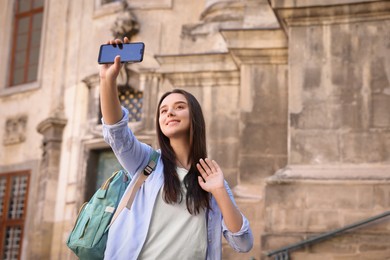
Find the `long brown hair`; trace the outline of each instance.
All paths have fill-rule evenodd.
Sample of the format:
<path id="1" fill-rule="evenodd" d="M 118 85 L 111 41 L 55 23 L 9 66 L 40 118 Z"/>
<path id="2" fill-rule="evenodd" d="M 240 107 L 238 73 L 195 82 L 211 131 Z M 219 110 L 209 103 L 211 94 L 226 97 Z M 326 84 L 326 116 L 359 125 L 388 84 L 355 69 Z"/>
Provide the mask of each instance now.
<path id="1" fill-rule="evenodd" d="M 169 138 L 164 135 L 160 128 L 159 119 L 160 116 L 159 109 L 163 100 L 169 95 L 173 93 L 176 93 L 184 95 L 188 103 L 190 120 L 190 131 L 189 135 L 190 141 L 190 152 L 189 157 L 191 164 L 188 174 L 185 177 L 183 181 L 187 190 L 186 199 L 186 206 L 191 215 L 195 215 L 199 213 L 201 209 L 209 209 L 209 194 L 201 188 L 198 182 L 198 177 L 200 174 L 196 167 L 196 163 L 202 158 L 206 158 L 207 156 L 205 123 L 201 107 L 199 103 L 193 95 L 186 91 L 179 89 L 175 89 L 164 94 L 159 101 L 157 109 L 156 124 L 157 133 L 159 144 L 161 151 L 161 156 L 164 166 L 164 193 L 163 198 L 167 203 L 172 204 L 180 202 L 183 198 L 183 196 L 180 181 L 176 169 L 176 157 L 172 147 L 171 147 Z"/>

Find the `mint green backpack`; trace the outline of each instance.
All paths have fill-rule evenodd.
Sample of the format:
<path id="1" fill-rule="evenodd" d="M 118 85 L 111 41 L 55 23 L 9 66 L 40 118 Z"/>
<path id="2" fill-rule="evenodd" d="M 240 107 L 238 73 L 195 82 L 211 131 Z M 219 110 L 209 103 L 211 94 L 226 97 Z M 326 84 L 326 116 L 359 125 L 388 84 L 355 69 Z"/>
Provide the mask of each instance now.
<path id="1" fill-rule="evenodd" d="M 109 228 L 119 213 L 123 208 L 125 204 L 130 205 L 135 197 L 135 193 L 145 180 L 152 172 L 156 166 L 159 155 L 156 151 L 153 151 L 148 164 L 135 182 L 134 186 L 127 193 L 123 203 L 119 205 L 121 199 L 131 180 L 130 175 L 125 171 L 121 170 L 114 173 L 95 193 L 89 202 L 84 203 L 79 212 L 75 225 L 68 238 L 67 245 L 80 259 L 91 260 L 103 259 L 107 241 Z M 132 197 L 131 202 L 129 197 Z M 127 194 L 128 193 L 134 193 L 134 194 Z"/>

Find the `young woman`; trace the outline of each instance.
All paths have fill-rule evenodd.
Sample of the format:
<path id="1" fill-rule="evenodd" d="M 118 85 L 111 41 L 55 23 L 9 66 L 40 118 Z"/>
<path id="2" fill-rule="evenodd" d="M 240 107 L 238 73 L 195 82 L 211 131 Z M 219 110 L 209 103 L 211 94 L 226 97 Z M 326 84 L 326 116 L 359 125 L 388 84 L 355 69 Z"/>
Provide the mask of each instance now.
<path id="1" fill-rule="evenodd" d="M 248 221 L 240 212 L 234 201 L 232 193 L 224 178 L 222 170 L 216 162 L 207 158 L 205 128 L 205 124 L 201 108 L 197 100 L 188 92 L 176 89 L 163 95 L 158 104 L 156 126 L 161 155 L 155 170 L 147 179 L 138 191 L 130 211 L 125 207 L 109 230 L 105 259 L 206 259 L 222 259 L 221 232 L 232 248 L 239 252 L 247 252 L 253 247 L 253 238 Z M 152 148 L 138 141 L 128 127 L 128 111 L 122 108 L 118 99 L 116 80 L 121 67 L 119 55 L 113 64 L 106 64 L 100 66 L 100 92 L 104 139 L 109 143 L 122 166 L 132 175 L 147 165 Z M 123 42 L 119 39 L 108 42 L 119 44 Z M 130 41 L 125 37 L 125 43 Z"/>

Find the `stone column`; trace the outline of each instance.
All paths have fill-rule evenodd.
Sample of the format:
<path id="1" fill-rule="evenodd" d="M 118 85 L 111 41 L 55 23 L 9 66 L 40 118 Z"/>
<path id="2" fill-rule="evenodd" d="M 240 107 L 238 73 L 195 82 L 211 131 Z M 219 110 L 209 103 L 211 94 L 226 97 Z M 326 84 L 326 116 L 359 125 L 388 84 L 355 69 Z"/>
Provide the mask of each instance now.
<path id="1" fill-rule="evenodd" d="M 285 33 L 281 29 L 275 30 L 255 29 L 249 30 L 222 30 L 221 32 L 225 39 L 232 55 L 240 68 L 240 142 L 240 160 L 240 174 L 239 183 L 244 184 L 258 185 L 263 182 L 264 178 L 273 175 L 275 171 L 285 166 L 287 162 L 287 50 L 287 41 Z"/>
<path id="2" fill-rule="evenodd" d="M 86 86 L 88 89 L 88 114 L 87 114 L 89 130 L 92 133 L 99 134 L 100 136 L 101 132 L 99 128 L 99 130 L 95 130 L 97 125 L 99 124 L 101 119 L 100 110 L 100 106 L 99 85 L 99 75 L 97 74 L 93 74 L 81 80 L 86 84 Z"/>
<path id="3" fill-rule="evenodd" d="M 63 130 L 67 122 L 67 120 L 61 117 L 50 117 L 41 122 L 37 127 L 37 131 L 43 135 L 42 150 L 42 157 L 38 180 L 38 186 L 36 206 L 35 211 L 31 213 L 33 225 L 31 235 L 28 240 L 29 242 L 29 247 L 31 251 L 28 255 L 30 259 L 34 259 L 38 260 L 43 259 L 50 259 L 50 254 L 52 247 L 52 238 L 53 234 L 55 209 L 57 193 L 59 171 L 62 139 Z"/>
<path id="4" fill-rule="evenodd" d="M 264 203 L 263 196 L 264 178 L 273 175 L 276 170 L 284 167 L 287 162 L 287 76 L 287 39 L 283 30 L 263 29 L 252 30 L 238 29 L 236 30 L 222 30 L 221 32 L 234 59 L 240 69 L 239 110 L 239 141 L 238 160 L 239 164 L 237 180 L 238 184 L 234 189 L 236 199 L 239 203 L 240 207 L 250 221 L 254 237 L 254 247 L 250 253 L 246 254 L 244 258 L 259 257 L 262 245 L 259 237 L 263 232 L 263 211 Z M 235 255 L 228 246 L 224 250 L 224 256 L 234 260 Z"/>

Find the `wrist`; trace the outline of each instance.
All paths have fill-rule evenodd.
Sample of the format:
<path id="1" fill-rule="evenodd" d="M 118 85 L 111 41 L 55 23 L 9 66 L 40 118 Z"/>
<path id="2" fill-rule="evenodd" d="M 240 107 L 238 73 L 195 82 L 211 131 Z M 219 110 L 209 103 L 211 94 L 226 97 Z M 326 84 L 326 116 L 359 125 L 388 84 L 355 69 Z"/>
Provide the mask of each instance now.
<path id="1" fill-rule="evenodd" d="M 117 84 L 116 86 L 116 80 L 114 79 L 115 80 L 105 77 L 100 77 L 100 86 L 104 88 L 110 89 L 112 88 L 116 88 Z"/>
<path id="2" fill-rule="evenodd" d="M 227 192 L 224 186 L 221 187 L 217 188 L 216 188 L 210 191 L 211 194 L 215 197 L 221 196 L 222 195 L 226 195 L 227 193 Z"/>

